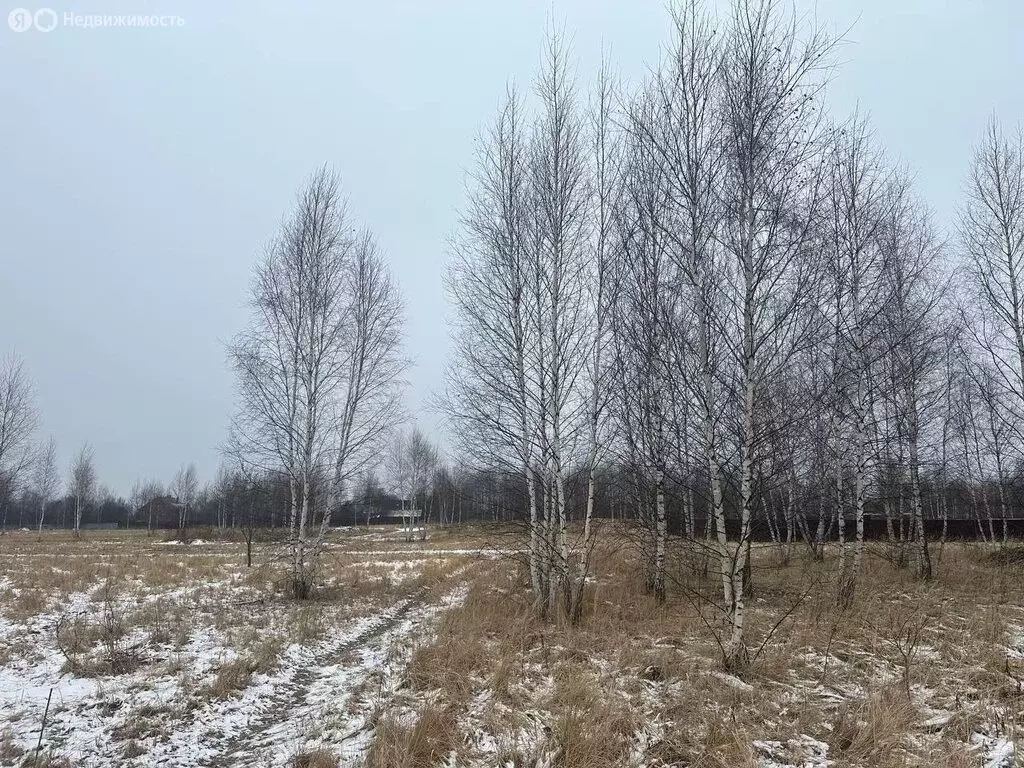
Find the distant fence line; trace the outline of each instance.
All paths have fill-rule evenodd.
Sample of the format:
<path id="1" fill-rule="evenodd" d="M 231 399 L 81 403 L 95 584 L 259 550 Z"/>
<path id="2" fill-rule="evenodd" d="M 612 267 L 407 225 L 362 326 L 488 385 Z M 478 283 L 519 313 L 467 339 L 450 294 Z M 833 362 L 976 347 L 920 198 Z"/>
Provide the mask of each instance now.
<path id="1" fill-rule="evenodd" d="M 934 540 L 944 536 L 951 540 L 976 540 L 984 538 L 977 519 L 956 518 L 946 520 L 926 518 L 924 522 L 926 538 Z M 884 517 L 869 516 L 864 519 L 864 534 L 866 540 L 884 540 L 888 538 L 888 527 Z M 758 542 L 772 541 L 772 533 L 767 521 L 762 517 L 753 521 L 751 528 L 751 540 Z M 1024 538 L 1024 517 L 1006 518 L 1007 536 L 1011 538 Z M 740 522 L 738 518 L 729 516 L 726 520 L 726 533 L 731 540 L 740 536 Z M 695 537 L 706 536 L 707 517 L 699 515 L 694 518 Z M 827 533 L 826 540 L 833 541 L 839 540 L 836 521 L 825 519 L 825 528 Z M 847 541 L 855 537 L 855 520 L 848 515 L 845 519 Z M 991 528 L 997 539 L 1003 536 L 1003 519 L 993 518 Z M 683 520 L 676 519 L 671 521 L 670 532 L 677 536 L 683 534 Z M 806 517 L 807 529 L 813 533 L 818 529 L 819 517 Z M 793 540 L 801 540 L 802 523 L 793 524 Z M 984 529 L 984 536 L 988 537 L 990 530 L 989 521 L 985 519 L 980 522 Z M 909 517 L 904 517 L 904 530 L 909 532 L 911 522 Z M 892 522 L 895 533 L 899 535 L 899 520 L 894 518 Z M 780 534 L 784 539 L 786 535 L 785 523 L 781 521 Z"/>

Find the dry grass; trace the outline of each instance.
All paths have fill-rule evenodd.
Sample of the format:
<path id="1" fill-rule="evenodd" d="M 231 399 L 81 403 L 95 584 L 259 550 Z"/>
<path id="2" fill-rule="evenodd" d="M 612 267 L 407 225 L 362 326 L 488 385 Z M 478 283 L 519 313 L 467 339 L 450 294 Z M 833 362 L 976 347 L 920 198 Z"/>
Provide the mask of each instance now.
<path id="1" fill-rule="evenodd" d="M 284 646 L 283 638 L 261 636 L 258 630 L 253 630 L 253 641 L 245 645 L 245 654 L 220 666 L 209 689 L 209 695 L 219 699 L 228 698 L 248 686 L 254 675 L 272 672 L 277 666 L 280 654 Z"/>
<path id="2" fill-rule="evenodd" d="M 222 665 L 218 670 L 209 690 L 209 694 L 215 698 L 226 699 L 248 686 L 253 675 L 258 669 L 258 664 L 252 659 L 246 657 L 236 659 Z"/>
<path id="3" fill-rule="evenodd" d="M 426 704 L 408 723 L 397 717 L 386 716 L 375 725 L 374 740 L 366 759 L 366 768 L 432 768 L 456 749 L 458 733 L 456 712 L 450 708 L 442 709 Z"/>
<path id="4" fill-rule="evenodd" d="M 951 543 L 933 554 L 937 567 L 934 582 L 921 584 L 881 546 L 872 546 L 858 587 L 844 610 L 838 607 L 834 552 L 817 562 L 796 547 L 788 558 L 772 547 L 757 547 L 748 627 L 754 661 L 741 679 L 721 673 L 713 601 L 721 588 L 699 550 L 675 548 L 668 600 L 662 605 L 643 594 L 635 551 L 626 537 L 612 533 L 596 553 L 581 625 L 539 622 L 532 609 L 527 571 L 513 560 L 477 560 L 457 553 L 493 538 L 494 531 L 435 529 L 427 542 L 404 542 L 380 531 L 347 533 L 333 544 L 324 567 L 324 587 L 313 601 L 294 603 L 273 590 L 279 573 L 264 543 L 257 548 L 258 568 L 244 568 L 244 544 L 228 540 L 200 546 L 165 545 L 141 535 L 9 537 L 0 550 L 0 615 L 15 627 L 0 650 L 0 663 L 29 664 L 39 659 L 41 641 L 65 646 L 76 674 L 108 679 L 172 676 L 182 694 L 167 706 L 136 705 L 109 732 L 125 763 L 145 764 L 145 750 L 207 706 L 228 706 L 258 675 L 276 670 L 288 645 L 316 646 L 365 617 L 411 597 L 430 604 L 467 579 L 462 602 L 442 612 L 431 630 L 394 655 L 409 662 L 399 692 L 378 702 L 367 766 L 432 766 L 453 756 L 457 765 L 553 766 L 575 768 L 684 766 L 754 768 L 770 754 L 780 763 L 815 766 L 815 744 L 827 744 L 830 767 L 982 766 L 985 740 L 1013 736 L 1024 722 L 1024 564 L 1017 550 Z M 337 766 L 330 742 L 311 741 L 290 760 L 293 766 Z M 0 743 L 0 762 L 20 760 L 18 743 L 6 735 Z M 222 650 L 197 667 L 196 650 L 212 644 Z M 134 653 L 132 664 L 117 672 L 118 651 Z M 356 651 L 338 663 L 362 663 Z"/>
<path id="5" fill-rule="evenodd" d="M 907 734 L 912 727 L 917 714 L 912 702 L 900 688 L 883 688 L 854 706 L 842 705 L 832 731 L 830 742 L 834 752 L 851 761 L 865 761 L 873 765 L 892 764 L 902 753 Z"/>
<path id="6" fill-rule="evenodd" d="M 755 594 L 748 619 L 755 661 L 742 680 L 721 673 L 714 615 L 706 599 L 716 596 L 716 578 L 703 576 L 695 553 L 683 553 L 674 563 L 674 587 L 663 606 L 643 595 L 632 549 L 613 539 L 595 557 L 597 579 L 589 589 L 582 625 L 538 623 L 531 610 L 526 574 L 515 562 L 496 562 L 479 571 L 463 603 L 443 616 L 431 641 L 415 650 L 407 672 L 411 690 L 434 707 L 458 713 L 458 754 L 468 762 L 492 759 L 501 764 L 532 765 L 540 758 L 566 768 L 621 765 L 754 766 L 765 756 L 752 744 L 769 741 L 791 762 L 813 764 L 810 752 L 828 747 L 829 766 L 980 766 L 984 750 L 971 744 L 980 734 L 1013 736 L 1024 716 L 1024 562 L 977 545 L 948 544 L 934 556 L 939 564 L 933 583 L 916 583 L 908 569 L 895 567 L 880 556 L 869 555 L 858 587 L 844 610 L 838 609 L 834 554 L 818 563 L 796 549 L 788 559 L 767 546 L 755 552 Z M 397 740 L 396 731 L 411 734 L 409 722 L 398 720 L 377 731 L 377 739 Z M 1018 633 L 1021 648 L 1008 648 Z"/>
<path id="7" fill-rule="evenodd" d="M 334 752 L 324 749 L 318 749 L 313 751 L 300 753 L 293 758 L 291 762 L 291 768 L 337 768 L 340 764 L 340 760 Z"/>
<path id="8" fill-rule="evenodd" d="M 0 763 L 8 764 L 12 764 L 24 754 L 24 750 L 15 742 L 13 735 L 9 728 L 5 728 L 0 739 Z"/>
<path id="9" fill-rule="evenodd" d="M 281 656 L 292 645 L 312 650 L 351 630 L 361 618 L 378 615 L 410 597 L 428 602 L 451 588 L 450 580 L 471 558 L 431 553 L 437 542 L 394 542 L 387 530 L 375 529 L 372 535 L 340 534 L 323 563 L 323 588 L 312 601 L 296 602 L 274 589 L 282 569 L 275 546 L 262 541 L 255 546 L 255 567 L 245 567 L 245 543 L 229 539 L 214 542 L 207 531 L 196 535 L 209 543 L 181 545 L 139 532 L 89 532 L 77 540 L 65 533 L 13 534 L 0 538 L 0 619 L 5 633 L 0 648 L 0 661 L 19 675 L 65 684 L 77 678 L 89 678 L 95 687 L 78 683 L 79 690 L 94 690 L 107 722 L 98 722 L 109 742 L 109 759 L 118 764 L 145 765 L 150 749 L 183 728 L 202 728 L 209 713 L 228 707 L 262 675 L 279 674 L 282 663 L 295 664 L 295 655 Z M 0 723 L 11 726 L 0 745 L 0 765 L 16 761 L 37 730 L 43 704 L 15 701 Z M 64 718 L 74 717 L 58 691 L 44 742 L 52 765 L 60 764 L 62 750 L 70 748 L 61 732 Z M 336 765 L 337 757 L 310 744 L 290 761 L 295 765 Z M 348 654 L 351 662 L 360 663 L 359 654 Z"/>
<path id="10" fill-rule="evenodd" d="M 558 764 L 564 766 L 593 766 L 597 768 L 611 768 L 622 765 L 629 751 L 630 741 L 638 726 L 635 712 L 613 692 L 604 690 L 586 675 L 582 669 L 574 670 L 571 664 L 564 664 L 559 667 L 554 694 L 549 704 L 556 713 L 553 724 L 551 738 L 559 747 Z"/>

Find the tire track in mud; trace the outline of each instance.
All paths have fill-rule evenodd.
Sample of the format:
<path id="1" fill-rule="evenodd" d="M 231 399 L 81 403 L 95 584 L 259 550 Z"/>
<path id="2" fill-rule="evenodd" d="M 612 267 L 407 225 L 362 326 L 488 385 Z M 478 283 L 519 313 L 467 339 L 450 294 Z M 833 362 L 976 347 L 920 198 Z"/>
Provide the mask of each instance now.
<path id="1" fill-rule="evenodd" d="M 206 755 L 194 764 L 203 768 L 248 768 L 266 763 L 268 753 L 282 745 L 275 742 L 272 733 L 275 729 L 288 726 L 302 710 L 326 703 L 308 701 L 310 691 L 317 682 L 329 677 L 320 670 L 336 666 L 346 655 L 358 650 L 371 648 L 374 643 L 390 633 L 419 610 L 422 615 L 412 620 L 427 621 L 434 614 L 444 610 L 445 598 L 457 589 L 471 563 L 454 570 L 446 579 L 446 587 L 436 604 L 422 602 L 430 589 L 426 586 L 420 587 L 384 612 L 380 619 L 357 634 L 322 652 L 297 668 L 289 680 L 278 687 L 272 696 L 263 699 L 260 703 L 260 711 L 247 721 L 241 730 L 222 741 L 207 745 L 216 750 L 216 755 Z"/>
<path id="2" fill-rule="evenodd" d="M 244 729 L 217 747 L 219 755 L 207 758 L 198 764 L 204 768 L 227 768 L 232 765 L 253 766 L 254 752 L 272 748 L 274 744 L 265 742 L 271 730 L 289 721 L 294 711 L 306 705 L 310 688 L 322 676 L 319 672 L 322 668 L 334 666 L 345 655 L 369 645 L 397 627 L 409 614 L 426 592 L 426 588 L 420 588 L 416 593 L 400 600 L 382 620 L 331 649 L 325 654 L 298 668 L 287 685 L 280 686 L 270 700 L 264 700 L 262 711 L 248 721 Z"/>

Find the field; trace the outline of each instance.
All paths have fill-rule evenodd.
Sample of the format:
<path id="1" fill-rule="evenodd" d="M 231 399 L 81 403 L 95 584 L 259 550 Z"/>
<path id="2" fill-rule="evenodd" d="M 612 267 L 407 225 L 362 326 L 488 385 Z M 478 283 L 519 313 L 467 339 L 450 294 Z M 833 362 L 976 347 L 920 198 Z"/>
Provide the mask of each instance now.
<path id="1" fill-rule="evenodd" d="M 715 637 L 714 580 L 705 578 L 702 553 L 676 545 L 671 590 L 664 606 L 642 594 L 634 548 L 622 533 L 604 532 L 581 626 L 538 622 L 531 610 L 525 569 L 507 553 L 516 544 L 500 531 L 484 528 L 432 529 L 426 541 L 407 542 L 397 529 L 334 531 L 325 564 L 324 587 L 314 600 L 299 603 L 283 597 L 270 545 L 257 546 L 253 567 L 247 567 L 244 543 L 206 539 L 185 545 L 135 533 L 97 532 L 76 540 L 63 533 L 12 533 L 0 539 L 0 765 L 255 766 L 481 767 L 730 766 L 938 766 L 1018 766 L 1014 744 L 1024 717 L 1024 550 L 949 543 L 935 553 L 937 576 L 930 584 L 917 583 L 877 545 L 866 562 L 865 578 L 850 608 L 836 610 L 831 556 L 817 563 L 796 548 L 786 562 L 772 546 L 756 548 L 750 633 L 755 661 L 743 679 L 723 673 Z"/>

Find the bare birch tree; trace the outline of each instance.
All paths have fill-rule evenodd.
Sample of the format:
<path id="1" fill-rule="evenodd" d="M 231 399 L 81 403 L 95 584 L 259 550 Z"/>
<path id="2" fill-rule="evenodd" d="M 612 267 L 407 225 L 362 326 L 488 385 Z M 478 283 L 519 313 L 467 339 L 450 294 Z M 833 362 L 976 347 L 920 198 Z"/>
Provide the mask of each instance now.
<path id="1" fill-rule="evenodd" d="M 404 417 L 402 399 L 406 382 L 404 377 L 410 363 L 402 351 L 405 316 L 402 296 L 382 254 L 370 234 L 364 232 L 357 240 L 346 270 L 344 316 L 347 320 L 341 346 L 337 402 L 341 410 L 332 445 L 328 513 L 321 521 L 321 539 L 329 520 L 329 513 L 341 500 L 357 476 L 376 462 L 376 451 Z"/>
<path id="2" fill-rule="evenodd" d="M 420 521 L 420 540 L 425 540 L 427 536 L 427 525 L 429 521 L 431 490 L 431 484 L 440 459 L 438 447 L 419 428 L 414 428 L 410 434 L 408 447 L 413 481 L 412 485 L 413 493 L 413 498 L 417 500 L 421 512 Z"/>
<path id="3" fill-rule="evenodd" d="M 660 168 L 667 193 L 668 212 L 652 220 L 661 229 L 676 276 L 672 289 L 680 294 L 680 301 L 672 319 L 671 354 L 666 357 L 668 381 L 683 385 L 686 391 L 674 394 L 676 453 L 685 453 L 684 445 L 693 443 L 706 468 L 708 508 L 723 543 L 725 537 L 723 399 L 720 383 L 722 344 L 721 290 L 724 276 L 719 244 L 723 163 L 721 119 L 722 52 L 720 38 L 714 31 L 715 23 L 700 0 L 685 0 L 674 11 L 674 43 L 654 81 L 649 102 L 641 99 L 642 110 L 634 109 L 626 124 L 632 136 L 648 144 Z"/>
<path id="4" fill-rule="evenodd" d="M 609 70 L 609 62 L 604 58 L 601 65 L 595 94 L 592 100 L 589 123 L 589 137 L 592 162 L 591 207 L 592 213 L 591 244 L 592 254 L 587 282 L 587 298 L 592 314 L 590 348 L 587 363 L 588 388 L 586 454 L 587 491 L 582 536 L 579 546 L 569 610 L 571 620 L 578 624 L 582 614 L 584 590 L 590 571 L 591 554 L 596 543 L 596 525 L 594 513 L 598 466 L 606 457 L 610 440 L 610 403 L 614 368 L 609 358 L 621 252 L 616 235 L 615 218 L 621 192 L 622 157 L 621 143 L 613 130 L 615 86 Z"/>
<path id="5" fill-rule="evenodd" d="M 841 540 L 838 600 L 844 606 L 850 603 L 862 567 L 866 495 L 873 457 L 871 424 L 874 412 L 875 381 L 872 373 L 881 348 L 874 340 L 880 315 L 887 299 L 881 231 L 901 203 L 902 186 L 887 167 L 886 160 L 875 147 L 865 119 L 857 115 L 835 131 L 828 158 L 827 194 L 828 200 L 824 229 L 829 261 L 834 350 L 836 463 L 837 478 L 849 472 L 856 527 L 852 550 L 852 563 L 847 563 L 845 542 Z M 840 493 L 837 518 L 844 533 L 845 504 Z"/>
<path id="6" fill-rule="evenodd" d="M 635 481 L 635 495 L 641 527 L 645 587 L 660 603 L 666 599 L 666 551 L 667 529 L 666 492 L 673 426 L 674 403 L 679 391 L 672 367 L 680 292 L 669 241 L 670 194 L 663 166 L 647 130 L 634 129 L 626 153 L 620 217 L 623 264 L 620 275 L 615 319 L 617 376 L 620 387 L 617 408 L 620 430 Z M 632 121 L 650 125 L 658 109 L 657 102 L 645 95 L 632 108 Z"/>
<path id="7" fill-rule="evenodd" d="M 392 490 L 399 498 L 401 506 L 402 532 L 405 541 L 411 541 L 413 537 L 413 513 L 415 509 L 415 480 L 411 454 L 409 436 L 404 433 L 398 433 L 392 440 L 386 462 L 387 477 Z"/>
<path id="8" fill-rule="evenodd" d="M 187 465 L 182 465 L 176 473 L 169 488 L 170 492 L 176 497 L 178 508 L 178 535 L 182 541 L 186 541 L 187 529 L 191 512 L 199 490 L 198 475 L 194 462 Z"/>
<path id="9" fill-rule="evenodd" d="M 461 216 L 459 233 L 452 243 L 452 255 L 447 278 L 448 295 L 456 314 L 453 341 L 453 363 L 449 369 L 443 407 L 456 426 L 455 436 L 463 453 L 484 465 L 521 473 L 528 507 L 529 544 L 528 555 L 532 589 L 538 608 L 543 606 L 541 526 L 538 498 L 540 450 L 536 427 L 539 418 L 532 362 L 527 357 L 534 343 L 527 249 L 527 217 L 529 190 L 527 120 L 520 95 L 512 88 L 493 125 L 482 138 L 466 211 Z"/>
<path id="10" fill-rule="evenodd" d="M 96 493 L 96 475 L 94 463 L 94 452 L 92 447 L 89 443 L 85 443 L 78 452 L 71 468 L 69 491 L 74 500 L 74 530 L 76 538 L 80 536 L 80 531 L 83 512 L 92 502 Z"/>
<path id="11" fill-rule="evenodd" d="M 38 447 L 34 465 L 32 488 L 36 495 L 39 508 L 36 528 L 41 533 L 44 524 L 46 509 L 58 488 L 59 478 L 57 460 L 57 447 L 55 438 L 51 435 L 45 444 Z"/>
<path id="12" fill-rule="evenodd" d="M 1013 136 L 1006 134 L 994 118 L 989 124 L 982 141 L 975 151 L 959 222 L 960 240 L 969 260 L 968 267 L 980 310 L 973 319 L 978 343 L 992 361 L 1001 386 L 1013 395 L 1017 420 L 1024 416 L 1024 132 L 1020 128 Z"/>
<path id="13" fill-rule="evenodd" d="M 541 73 L 535 80 L 539 111 L 528 123 L 519 98 L 513 91 L 482 147 L 474 189 L 454 250 L 448 290 L 458 313 L 455 360 L 444 407 L 459 424 L 458 436 L 465 450 L 493 467 L 516 468 L 524 475 L 529 509 L 529 556 L 532 585 L 538 613 L 552 617 L 558 605 L 572 615 L 574 554 L 567 526 L 573 515 L 566 478 L 583 453 L 588 427 L 594 323 L 592 208 L 593 203 L 592 166 L 586 126 L 565 47 L 559 35 L 549 36 Z"/>
<path id="14" fill-rule="evenodd" d="M 586 367 L 589 356 L 591 319 L 587 297 L 589 273 L 590 169 L 584 121 L 567 48 L 559 34 L 549 34 L 543 64 L 535 85 L 540 105 L 529 156 L 529 171 L 531 184 L 528 250 L 534 344 L 528 351 L 536 375 L 535 386 L 540 418 L 538 429 L 542 478 L 543 564 L 546 575 L 546 614 L 553 615 L 560 600 L 568 613 L 572 590 L 568 526 L 572 513 L 567 487 L 567 477 L 586 418 Z"/>
<path id="15" fill-rule="evenodd" d="M 291 592 L 298 598 L 308 597 L 316 583 L 316 568 L 333 507 L 341 500 L 347 482 L 370 458 L 373 447 L 380 444 L 399 417 L 401 379 L 407 362 L 400 356 L 402 312 L 401 298 L 369 233 L 353 234 L 335 174 L 322 167 L 299 194 L 295 207 L 258 267 L 252 290 L 253 323 L 230 347 L 229 354 L 236 373 L 241 403 L 233 429 L 234 443 L 262 469 L 282 472 L 289 482 L 289 561 Z"/>
<path id="16" fill-rule="evenodd" d="M 34 389 L 21 358 L 11 355 L 0 360 L 0 490 L 0 506 L 3 510 L 1 529 L 6 530 L 8 499 L 13 496 L 31 464 L 33 456 L 32 438 L 37 424 L 37 414 Z"/>
<path id="17" fill-rule="evenodd" d="M 694 441 L 706 467 L 707 486 L 703 494 L 718 534 L 720 562 L 725 564 L 724 447 L 724 394 L 721 387 L 723 259 L 719 242 L 723 211 L 721 191 L 725 157 L 720 139 L 721 117 L 722 45 L 714 30 L 714 21 L 700 0 L 685 0 L 675 11 L 675 45 L 657 80 L 660 112 L 664 120 L 652 126 L 653 143 L 664 165 L 674 207 L 666 233 L 674 245 L 669 252 L 675 263 L 686 307 L 684 311 L 689 328 L 678 330 L 674 376 L 686 384 L 686 400 L 693 405 L 695 420 L 685 436 Z"/>
<path id="18" fill-rule="evenodd" d="M 756 470 L 765 434 L 761 412 L 769 383 L 785 375 L 795 352 L 805 345 L 810 328 L 808 306 L 814 303 L 815 265 L 811 255 L 822 198 L 819 93 L 832 44 L 822 32 L 812 29 L 805 38 L 799 20 L 784 13 L 776 0 L 736 0 L 733 4 L 724 46 L 721 88 L 724 154 L 722 247 L 725 253 L 729 315 L 723 334 L 733 378 L 732 386 L 739 416 L 739 543 L 723 557 L 723 581 L 729 637 L 723 650 L 726 668 L 745 669 L 749 659 L 745 639 L 745 574 L 749 563 L 751 526 L 758 495 Z M 719 532 L 719 544 L 725 550 L 723 531 Z"/>
<path id="19" fill-rule="evenodd" d="M 393 441 L 387 463 L 391 482 L 401 501 L 403 515 L 403 531 L 406 542 L 414 539 L 414 523 L 419 520 L 418 526 L 421 539 L 426 539 L 427 507 L 429 503 L 430 487 L 439 459 L 439 450 L 419 428 L 415 427 L 408 433 L 397 435 Z"/>
<path id="20" fill-rule="evenodd" d="M 924 523 L 922 476 L 927 465 L 925 453 L 927 431 L 937 418 L 944 402 L 945 372 L 944 353 L 952 339 L 944 305 L 947 284 L 941 267 L 942 245 L 926 210 L 917 201 L 907 200 L 895 215 L 884 239 L 886 250 L 886 273 L 891 299 L 886 308 L 885 332 L 890 384 L 885 395 L 891 402 L 899 437 L 906 448 L 905 460 L 909 489 L 911 531 L 914 544 L 914 568 L 916 577 L 925 580 L 932 578 L 932 565 Z"/>

